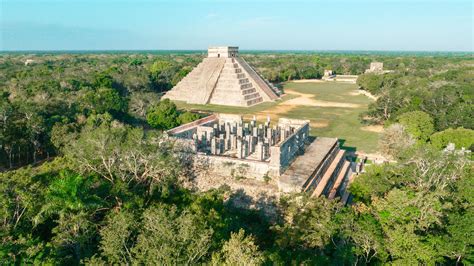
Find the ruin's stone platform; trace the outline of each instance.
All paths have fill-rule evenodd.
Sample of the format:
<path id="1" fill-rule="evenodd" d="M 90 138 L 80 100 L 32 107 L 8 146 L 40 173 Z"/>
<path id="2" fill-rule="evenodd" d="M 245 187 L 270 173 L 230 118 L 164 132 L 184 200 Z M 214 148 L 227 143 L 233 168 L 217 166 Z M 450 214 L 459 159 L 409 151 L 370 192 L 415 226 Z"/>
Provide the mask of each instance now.
<path id="1" fill-rule="evenodd" d="M 310 178 L 314 172 L 318 170 L 331 152 L 337 145 L 337 138 L 331 138 L 319 137 L 311 143 L 305 150 L 303 155 L 299 156 L 298 159 L 293 162 L 279 179 L 278 182 L 279 189 L 285 192 L 298 192 L 304 190 Z"/>
<path id="2" fill-rule="evenodd" d="M 244 121 L 240 115 L 222 114 L 215 114 L 164 132 L 167 136 L 175 140 L 178 147 L 187 153 L 194 154 L 193 161 L 197 169 L 204 169 L 214 177 L 225 176 L 235 179 L 249 178 L 267 182 L 271 181 L 277 184 L 280 192 L 306 192 L 315 197 L 323 195 L 329 195 L 333 198 L 341 195 L 341 184 L 344 184 L 350 174 L 349 165 L 345 158 L 345 151 L 340 149 L 338 139 L 332 138 L 318 137 L 313 142 L 309 136 L 310 127 L 309 121 L 296 119 L 280 118 L 276 124 L 271 124 L 269 117 L 265 123 L 257 124 L 255 117 L 249 123 Z"/>

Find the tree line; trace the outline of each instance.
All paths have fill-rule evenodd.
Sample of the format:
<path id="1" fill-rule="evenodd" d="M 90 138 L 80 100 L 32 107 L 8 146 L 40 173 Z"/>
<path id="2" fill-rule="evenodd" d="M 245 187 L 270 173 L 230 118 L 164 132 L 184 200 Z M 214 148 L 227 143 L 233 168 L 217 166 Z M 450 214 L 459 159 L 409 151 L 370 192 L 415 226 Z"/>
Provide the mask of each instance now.
<path id="1" fill-rule="evenodd" d="M 377 97 L 376 101 L 369 105 L 369 110 L 361 115 L 361 119 L 367 123 L 383 124 L 387 127 L 395 123 L 402 123 L 418 142 L 431 143 L 439 148 L 445 148 L 449 143 L 453 143 L 459 148 L 474 149 L 474 119 L 472 115 L 474 111 L 474 79 L 473 68 L 468 61 L 459 60 L 458 64 L 450 64 L 446 65 L 434 64 L 424 69 L 410 67 L 396 70 L 391 73 L 383 74 L 369 73 L 359 76 L 357 82 L 360 88 L 369 92 Z"/>
<path id="2" fill-rule="evenodd" d="M 200 55 L 183 56 L 159 55 L 155 56 L 138 55 L 39 55 L 34 57 L 34 63 L 24 65 L 25 55 L 1 55 L 0 66 L 2 73 L 0 80 L 0 169 L 8 169 L 42 161 L 58 154 L 58 148 L 68 139 L 67 135 L 80 129 L 89 115 L 108 113 L 122 122 L 135 125 L 147 126 L 147 114 L 153 108 L 159 108 L 160 93 L 169 89 L 185 76 L 200 59 Z M 196 119 L 196 115 L 175 109 L 173 125 Z M 160 128 L 156 121 L 150 127 Z M 177 118 L 183 112 L 183 116 Z"/>

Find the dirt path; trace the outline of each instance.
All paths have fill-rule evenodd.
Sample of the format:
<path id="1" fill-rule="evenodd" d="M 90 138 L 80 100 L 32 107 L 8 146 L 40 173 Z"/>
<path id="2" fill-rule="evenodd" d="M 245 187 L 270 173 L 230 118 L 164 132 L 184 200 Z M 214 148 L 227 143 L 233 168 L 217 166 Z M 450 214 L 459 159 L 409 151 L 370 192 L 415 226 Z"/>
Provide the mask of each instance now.
<path id="1" fill-rule="evenodd" d="M 259 112 L 255 115 L 258 120 L 264 120 L 269 116 L 272 120 L 277 119 L 282 115 L 300 106 L 321 107 L 328 107 L 351 108 L 358 108 L 362 106 L 358 104 L 348 103 L 335 102 L 316 100 L 314 99 L 314 95 L 310 94 L 307 94 L 288 89 L 284 91 L 285 93 L 297 96 L 297 97 L 283 102 L 274 107 L 270 109 Z M 315 122 L 313 126 L 318 127 L 325 127 L 328 125 L 328 121 L 319 121 Z"/>
<path id="2" fill-rule="evenodd" d="M 299 83 L 321 83 L 326 82 L 326 81 L 319 79 L 302 79 L 298 80 L 293 80 L 290 82 Z"/>
<path id="3" fill-rule="evenodd" d="M 382 133 L 384 130 L 382 125 L 371 125 L 367 126 L 361 127 L 361 130 L 373 132 L 378 133 Z"/>
<path id="4" fill-rule="evenodd" d="M 348 94 L 353 95 L 364 95 L 373 100 L 377 100 L 377 97 L 371 94 L 370 92 L 363 90 L 358 89 L 358 90 L 353 91 Z"/>
<path id="5" fill-rule="evenodd" d="M 298 95 L 299 97 L 294 98 L 284 102 L 280 105 L 312 106 L 319 107 L 331 107 L 352 108 L 358 108 L 362 106 L 359 104 L 348 103 L 334 102 L 317 100 L 313 99 L 314 95 L 302 93 L 287 89 L 287 90 L 284 91 L 289 94 Z"/>
<path id="6" fill-rule="evenodd" d="M 315 100 L 313 94 L 308 94 L 295 91 L 290 89 L 286 89 L 285 93 L 297 96 L 297 97 L 283 102 L 274 107 L 270 109 L 259 112 L 256 115 L 257 120 L 261 120 L 262 121 L 269 117 L 273 120 L 277 120 L 280 116 L 300 106 L 321 107 L 328 107 L 351 108 L 358 108 L 362 106 L 360 104 L 346 103 L 326 101 L 319 100 Z M 316 128 L 328 127 L 329 121 L 315 121 L 310 125 Z M 245 118 L 251 118 L 250 116 Z"/>

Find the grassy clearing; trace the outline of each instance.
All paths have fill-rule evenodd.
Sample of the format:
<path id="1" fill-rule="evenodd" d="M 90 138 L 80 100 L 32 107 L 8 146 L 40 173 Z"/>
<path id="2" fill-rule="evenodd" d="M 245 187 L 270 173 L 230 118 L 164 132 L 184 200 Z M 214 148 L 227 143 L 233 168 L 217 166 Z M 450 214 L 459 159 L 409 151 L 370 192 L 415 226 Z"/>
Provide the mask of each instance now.
<path id="1" fill-rule="evenodd" d="M 350 84 L 333 82 L 317 83 L 290 83 L 285 84 L 284 88 L 288 90 L 306 94 L 310 94 L 312 99 L 321 101 L 358 104 L 358 108 L 327 107 L 300 105 L 296 105 L 288 107 L 285 102 L 291 99 L 294 99 L 300 96 L 293 94 L 288 94 L 284 96 L 282 100 L 274 103 L 265 103 L 248 108 L 211 105 L 193 105 L 180 102 L 176 102 L 179 108 L 196 111 L 216 112 L 227 113 L 241 114 L 248 118 L 255 114 L 259 114 L 259 119 L 265 120 L 265 114 L 272 114 L 272 116 L 283 117 L 302 119 L 306 119 L 311 121 L 311 135 L 315 136 L 334 137 L 338 137 L 343 144 L 343 148 L 370 153 L 377 152 L 377 145 L 380 133 L 360 129 L 364 126 L 359 119 L 359 114 L 366 111 L 367 105 L 373 101 L 365 96 L 356 94 L 357 86 L 354 84 Z"/>
<path id="2" fill-rule="evenodd" d="M 367 105 L 373 101 L 367 97 L 363 95 L 354 95 L 354 93 L 357 89 L 357 85 L 353 84 L 345 83 L 334 82 L 314 83 L 290 83 L 285 84 L 284 88 L 294 90 L 302 93 L 313 94 L 315 99 L 325 101 L 348 103 L 352 103 L 364 105 Z"/>
<path id="3" fill-rule="evenodd" d="M 174 101 L 178 108 L 187 110 L 192 111 L 212 112 L 221 113 L 226 113 L 247 115 L 256 113 L 273 108 L 282 102 L 283 102 L 296 97 L 295 95 L 289 95 L 289 94 L 282 97 L 282 99 L 275 102 L 267 102 L 263 103 L 250 107 L 242 107 L 226 106 L 210 104 L 205 105 L 195 104 L 188 104 L 184 102 L 180 101 Z"/>
<path id="4" fill-rule="evenodd" d="M 320 100 L 334 102 L 352 103 L 359 104 L 360 108 L 313 107 L 311 106 L 299 106 L 284 115 L 291 118 L 308 119 L 315 125 L 321 125 L 326 127 L 318 127 L 312 126 L 311 134 L 315 136 L 338 137 L 345 148 L 352 149 L 369 153 L 376 152 L 378 141 L 380 134 L 375 132 L 368 131 L 360 129 L 364 126 L 359 119 L 359 114 L 365 111 L 367 107 L 373 100 L 363 95 L 356 95 L 354 92 L 358 89 L 355 84 L 330 82 L 326 83 L 287 83 L 284 88 L 303 93 L 312 94 L 315 99 Z"/>

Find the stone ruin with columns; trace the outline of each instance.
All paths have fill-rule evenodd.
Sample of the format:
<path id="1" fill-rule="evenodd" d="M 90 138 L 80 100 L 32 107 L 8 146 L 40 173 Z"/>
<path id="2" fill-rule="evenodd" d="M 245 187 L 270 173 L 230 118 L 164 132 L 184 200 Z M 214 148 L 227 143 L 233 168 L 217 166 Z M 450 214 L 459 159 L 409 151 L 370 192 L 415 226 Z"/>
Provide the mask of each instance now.
<path id="1" fill-rule="evenodd" d="M 219 176 L 226 176 L 250 178 L 262 181 L 272 180 L 277 184 L 280 192 L 307 192 L 314 196 L 324 195 L 330 198 L 338 196 L 343 197 L 351 175 L 350 162 L 345 159 L 345 151 L 340 149 L 338 139 L 321 137 L 311 138 L 309 121 L 303 120 L 280 118 L 277 123 L 272 123 L 269 118 L 265 123 L 257 123 L 255 118 L 250 121 L 244 121 L 240 115 L 215 114 L 167 131 L 166 135 L 182 145 L 185 151 L 193 154 L 197 163 L 206 165 L 207 169 Z"/>

